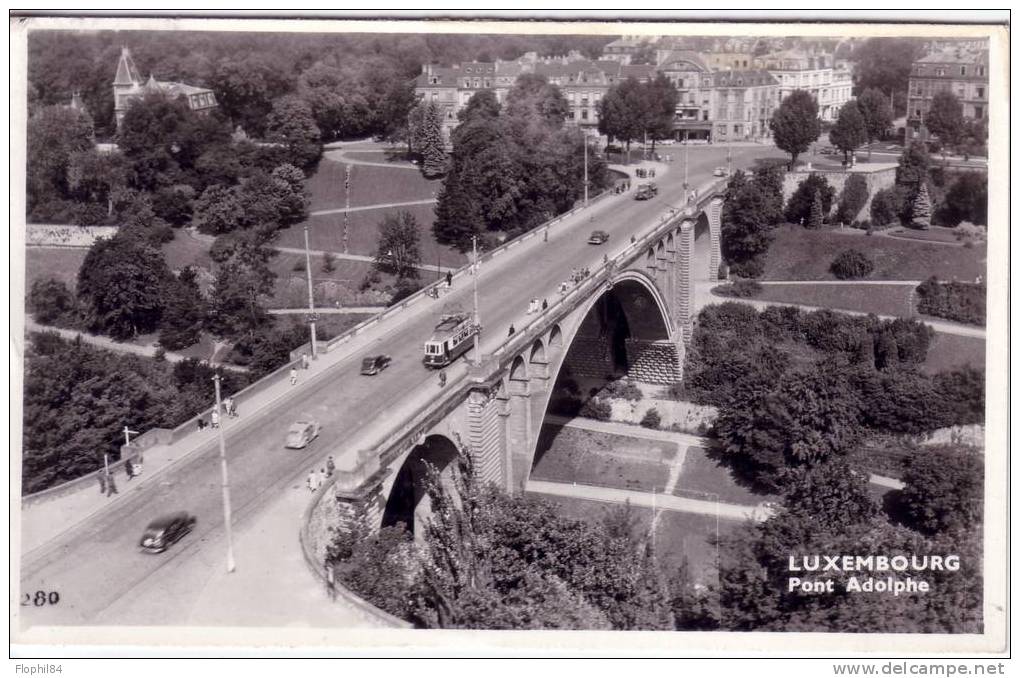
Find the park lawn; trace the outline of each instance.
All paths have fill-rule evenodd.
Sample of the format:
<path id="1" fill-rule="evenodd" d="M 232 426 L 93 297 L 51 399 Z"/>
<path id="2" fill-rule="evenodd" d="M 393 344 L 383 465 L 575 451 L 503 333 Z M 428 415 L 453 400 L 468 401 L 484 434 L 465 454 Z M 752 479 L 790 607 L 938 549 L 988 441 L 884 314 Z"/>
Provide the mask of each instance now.
<path id="1" fill-rule="evenodd" d="M 929 347 L 926 359 L 922 366 L 923 371 L 932 374 L 969 365 L 975 368 L 985 369 L 985 340 L 977 337 L 962 336 L 939 332 L 934 337 Z"/>
<path id="2" fill-rule="evenodd" d="M 924 280 L 934 275 L 944 280 L 954 279 L 973 280 L 979 275 L 985 276 L 986 244 L 980 244 L 972 248 L 954 247 L 882 236 L 853 235 L 836 231 L 814 231 L 791 225 L 775 228 L 773 241 L 766 257 L 763 280 L 836 280 L 828 269 L 839 251 L 852 248 L 863 252 L 874 262 L 875 268 L 869 278 L 876 280 Z"/>
<path id="3" fill-rule="evenodd" d="M 396 202 L 404 202 L 434 198 L 442 186 L 442 181 L 425 179 L 420 173 L 404 169 L 359 165 L 351 165 L 350 182 L 350 207 L 356 207 Z M 318 169 L 305 183 L 310 195 L 310 211 L 343 208 L 346 204 L 345 178 L 347 164 L 324 158 L 320 161 Z"/>
<path id="4" fill-rule="evenodd" d="M 912 285 L 793 285 L 768 284 L 762 286 L 762 291 L 753 298 L 758 300 L 797 304 L 894 316 L 910 317 L 915 314 L 911 298 Z"/>
<path id="5" fill-rule="evenodd" d="M 676 454 L 676 444 L 635 438 L 546 424 L 541 431 L 531 476 L 537 480 L 583 484 L 633 490 L 650 491 L 655 488 L 662 492 L 668 478 L 668 465 Z"/>
<path id="6" fill-rule="evenodd" d="M 288 252 L 279 252 L 270 261 L 270 268 L 277 275 L 274 293 L 268 304 L 268 308 L 295 308 L 307 305 L 307 277 L 304 254 Z M 312 276 L 315 287 L 315 300 L 318 305 L 333 305 L 336 299 L 325 295 L 325 289 L 332 283 L 337 289 L 341 288 L 356 293 L 362 281 L 374 268 L 371 262 L 356 261 L 338 258 L 334 262 L 334 271 L 326 273 L 322 269 L 323 257 L 319 255 L 311 255 Z"/>
<path id="7" fill-rule="evenodd" d="M 719 461 L 712 459 L 704 448 L 693 446 L 687 448 L 685 459 L 673 495 L 701 499 L 712 499 L 715 494 L 721 502 L 748 505 L 756 505 L 764 501 L 775 501 L 777 496 L 755 492 L 737 483 L 732 472 Z"/>
<path id="8" fill-rule="evenodd" d="M 468 261 L 467 256 L 454 248 L 436 243 L 431 229 L 435 218 L 432 204 L 410 206 L 348 213 L 347 226 L 348 237 L 347 242 L 349 253 L 370 256 L 375 256 L 378 246 L 379 226 L 387 214 L 394 215 L 400 211 L 406 211 L 414 217 L 419 227 L 419 249 L 423 264 L 460 267 Z M 344 217 L 342 213 L 311 216 L 307 221 L 289 227 L 280 231 L 276 245 L 299 248 L 304 248 L 304 225 L 309 227 L 309 247 L 313 249 L 343 252 Z"/>
<path id="9" fill-rule="evenodd" d="M 715 516 L 660 510 L 656 524 L 655 541 L 656 555 L 665 572 L 672 574 L 686 559 L 694 580 L 704 585 L 717 583 L 715 535 L 724 537 L 741 525 L 740 521 L 721 519 L 717 521 Z M 588 522 L 599 521 L 616 505 L 598 501 L 533 493 L 527 495 L 553 504 L 560 516 Z M 650 507 L 631 506 L 631 510 L 638 518 L 637 528 L 645 535 L 649 532 L 652 512 Z"/>
<path id="10" fill-rule="evenodd" d="M 209 255 L 211 244 L 203 240 L 196 239 L 183 230 L 179 229 L 175 231 L 175 238 L 171 241 L 162 245 L 162 251 L 168 267 L 172 270 L 179 270 L 187 266 L 204 269 L 210 271 L 214 268 L 213 262 Z"/>
<path id="11" fill-rule="evenodd" d="M 927 230 L 904 228 L 896 228 L 888 232 L 891 236 L 904 239 L 941 243 L 948 243 L 959 246 L 961 246 L 955 235 L 955 230 L 950 228 L 934 226 Z"/>
<path id="12" fill-rule="evenodd" d="M 86 248 L 57 248 L 27 247 L 25 251 L 25 291 L 27 295 L 30 291 L 33 283 L 37 280 L 52 278 L 64 282 L 71 291 L 75 290 L 78 272 L 88 252 Z"/>
<path id="13" fill-rule="evenodd" d="M 418 166 L 410 161 L 405 149 L 350 151 L 345 152 L 345 156 L 353 159 L 371 162 L 382 162 L 403 167 L 418 169 Z"/>

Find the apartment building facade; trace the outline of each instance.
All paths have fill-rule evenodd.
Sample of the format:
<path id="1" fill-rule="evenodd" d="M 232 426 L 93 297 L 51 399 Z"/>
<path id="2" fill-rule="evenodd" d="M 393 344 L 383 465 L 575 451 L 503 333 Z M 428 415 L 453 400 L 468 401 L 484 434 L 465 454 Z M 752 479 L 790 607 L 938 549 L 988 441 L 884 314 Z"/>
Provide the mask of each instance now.
<path id="1" fill-rule="evenodd" d="M 852 75 L 849 70 L 835 67 L 833 56 L 827 53 L 813 53 L 800 50 L 785 50 L 755 58 L 755 67 L 766 70 L 774 76 L 779 86 L 779 98 L 780 102 L 796 90 L 807 90 L 814 98 L 818 105 L 820 120 L 834 123 L 842 106 L 852 98 Z"/>
<path id="2" fill-rule="evenodd" d="M 964 119 L 971 121 L 988 119 L 989 95 L 988 53 L 987 49 L 969 49 L 965 46 L 945 49 L 927 54 L 913 64 L 908 86 L 907 138 L 927 140 L 929 134 L 924 122 L 934 96 L 938 91 L 948 91 L 954 94 L 962 105 Z"/>

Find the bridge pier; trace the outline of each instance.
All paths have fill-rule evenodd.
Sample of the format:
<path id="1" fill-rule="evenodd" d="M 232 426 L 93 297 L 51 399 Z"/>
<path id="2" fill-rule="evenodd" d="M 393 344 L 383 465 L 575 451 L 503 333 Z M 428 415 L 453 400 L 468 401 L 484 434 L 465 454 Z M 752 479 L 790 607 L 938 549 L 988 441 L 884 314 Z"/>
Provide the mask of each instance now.
<path id="1" fill-rule="evenodd" d="M 693 267 L 695 223 L 689 220 L 685 220 L 680 224 L 679 239 L 674 303 L 675 305 L 677 334 L 686 342 L 690 340 L 692 332 L 692 299 L 694 288 L 694 271 Z"/>

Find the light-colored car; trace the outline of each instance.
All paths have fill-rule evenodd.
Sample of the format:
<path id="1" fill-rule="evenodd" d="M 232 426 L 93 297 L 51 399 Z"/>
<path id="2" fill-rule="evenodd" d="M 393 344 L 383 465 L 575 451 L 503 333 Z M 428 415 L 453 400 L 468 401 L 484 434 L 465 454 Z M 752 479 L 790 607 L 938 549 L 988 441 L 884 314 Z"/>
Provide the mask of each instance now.
<path id="1" fill-rule="evenodd" d="M 727 168 L 722 166 L 714 168 L 713 172 L 713 176 L 718 177 L 724 177 L 728 175 Z"/>
<path id="2" fill-rule="evenodd" d="M 290 426 L 285 441 L 285 447 L 291 449 L 301 449 L 305 447 L 319 435 L 321 427 L 317 421 L 311 420 L 299 420 Z"/>

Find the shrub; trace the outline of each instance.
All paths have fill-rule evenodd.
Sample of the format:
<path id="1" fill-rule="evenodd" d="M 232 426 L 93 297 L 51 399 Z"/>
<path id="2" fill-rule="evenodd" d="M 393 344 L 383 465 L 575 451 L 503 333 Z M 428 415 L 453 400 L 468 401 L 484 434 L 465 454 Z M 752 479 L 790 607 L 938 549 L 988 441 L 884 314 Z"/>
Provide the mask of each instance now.
<path id="1" fill-rule="evenodd" d="M 400 278 L 397 283 L 390 301 L 390 305 L 396 304 L 423 288 L 423 285 L 420 281 L 406 278 Z"/>
<path id="2" fill-rule="evenodd" d="M 853 221 L 866 203 L 869 195 L 866 179 L 859 174 L 853 174 L 847 179 L 841 194 L 837 210 L 836 219 L 843 223 L 848 223 Z"/>
<path id="3" fill-rule="evenodd" d="M 51 278 L 35 280 L 29 293 L 28 306 L 36 321 L 42 324 L 59 324 L 75 309 L 75 299 L 64 282 Z"/>
<path id="4" fill-rule="evenodd" d="M 291 269 L 296 272 L 304 272 L 306 269 L 306 263 L 303 258 L 295 261 Z"/>
<path id="5" fill-rule="evenodd" d="M 723 296 L 739 298 L 748 298 L 757 296 L 762 290 L 762 285 L 754 280 L 738 280 L 729 284 L 718 286 L 712 290 L 717 294 Z"/>
<path id="6" fill-rule="evenodd" d="M 634 402 L 639 401 L 643 398 L 642 392 L 634 383 L 629 380 L 610 380 L 598 395 L 602 397 L 622 399 Z"/>
<path id="7" fill-rule="evenodd" d="M 786 205 L 785 214 L 787 221 L 796 224 L 800 224 L 802 219 L 806 226 L 810 221 L 812 205 L 817 192 L 820 198 L 823 217 L 830 213 L 835 193 L 835 189 L 829 184 L 825 177 L 817 174 L 811 174 L 799 183 L 797 188 L 791 196 Z"/>
<path id="8" fill-rule="evenodd" d="M 873 196 L 870 211 L 870 217 L 875 226 L 884 226 L 889 224 L 898 223 L 902 220 L 904 213 L 908 219 L 912 205 L 908 191 L 902 185 L 877 191 Z"/>
<path id="9" fill-rule="evenodd" d="M 933 276 L 916 288 L 918 312 L 959 322 L 978 325 L 984 325 L 986 321 L 986 289 L 983 283 L 941 282 Z"/>
<path id="10" fill-rule="evenodd" d="M 640 426 L 651 429 L 659 429 L 661 426 L 661 416 L 657 409 L 653 407 L 646 411 L 640 422 Z"/>
<path id="11" fill-rule="evenodd" d="M 332 273 L 335 269 L 335 257 L 331 252 L 327 252 L 323 255 L 322 262 L 322 271 L 326 273 Z"/>
<path id="12" fill-rule="evenodd" d="M 580 410 L 580 416 L 607 422 L 611 417 L 611 413 L 612 409 L 610 403 L 600 398 L 596 397 L 591 399 L 584 403 Z"/>
<path id="13" fill-rule="evenodd" d="M 874 269 L 874 264 L 865 254 L 855 249 L 849 249 L 843 251 L 835 258 L 830 266 L 830 271 L 838 278 L 842 280 L 860 279 L 868 276 Z"/>
<path id="14" fill-rule="evenodd" d="M 743 278 L 758 278 L 762 276 L 764 272 L 764 261 L 760 256 L 746 261 L 738 262 L 732 262 L 730 265 L 730 272 L 734 275 Z"/>
<path id="15" fill-rule="evenodd" d="M 912 459 L 904 476 L 905 487 L 900 498 L 900 504 L 910 525 L 927 534 L 977 529 L 981 524 L 984 504 L 984 463 L 981 455 L 971 450 L 949 446 L 941 446 L 924 450 Z"/>

